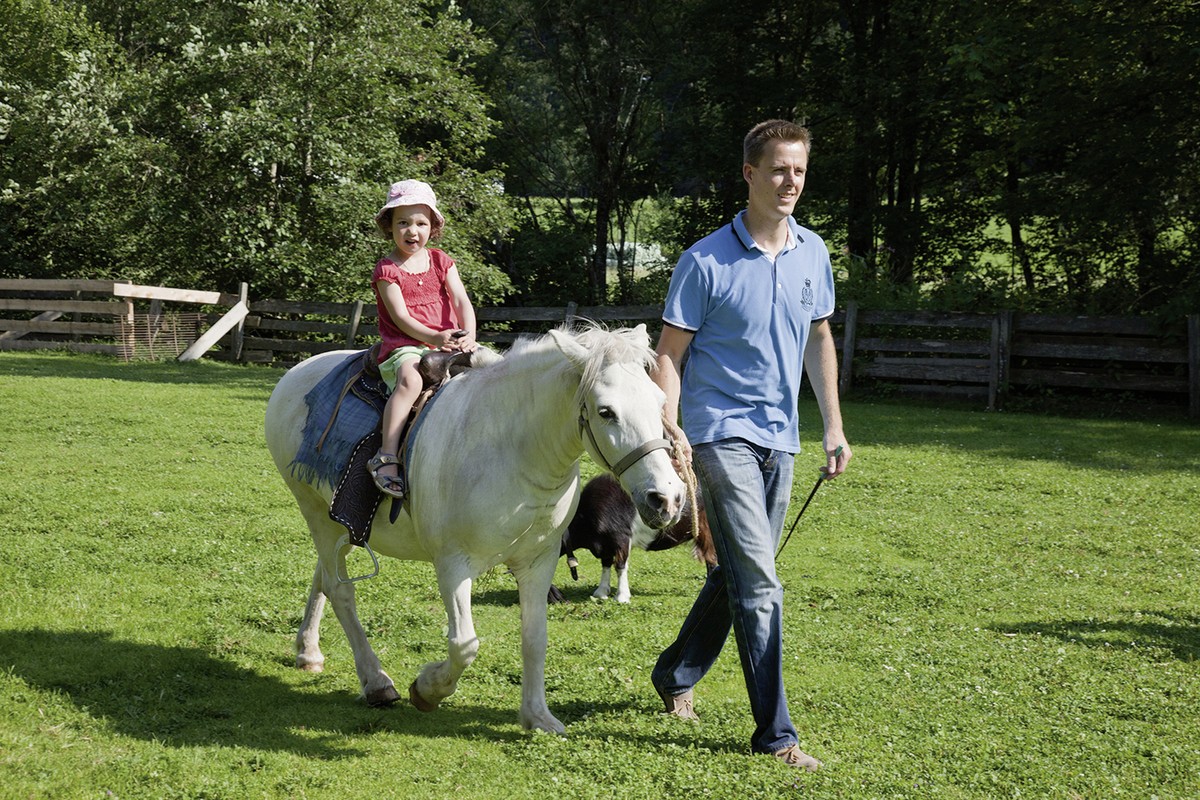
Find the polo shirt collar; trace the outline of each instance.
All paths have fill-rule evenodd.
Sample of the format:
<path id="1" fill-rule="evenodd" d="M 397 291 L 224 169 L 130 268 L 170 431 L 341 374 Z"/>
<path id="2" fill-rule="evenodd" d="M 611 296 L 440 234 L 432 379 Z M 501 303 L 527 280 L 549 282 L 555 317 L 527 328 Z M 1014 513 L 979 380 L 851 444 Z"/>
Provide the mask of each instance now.
<path id="1" fill-rule="evenodd" d="M 749 233 L 744 221 L 745 209 L 737 214 L 732 223 L 732 229 L 744 247 L 748 250 L 757 250 L 764 252 Z M 790 215 L 787 219 L 788 240 L 781 254 L 797 247 L 803 240 L 797 229 L 798 225 Z"/>

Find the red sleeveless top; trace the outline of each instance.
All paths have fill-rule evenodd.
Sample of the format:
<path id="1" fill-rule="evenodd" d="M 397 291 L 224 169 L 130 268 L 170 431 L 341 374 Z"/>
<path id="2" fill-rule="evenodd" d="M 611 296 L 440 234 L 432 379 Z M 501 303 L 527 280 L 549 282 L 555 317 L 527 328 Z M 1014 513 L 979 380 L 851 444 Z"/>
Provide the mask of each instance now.
<path id="1" fill-rule="evenodd" d="M 407 272 L 386 256 L 376 264 L 371 281 L 372 288 L 376 298 L 379 327 L 382 343 L 378 360 L 382 363 L 395 348 L 408 345 L 431 347 L 433 345 L 411 338 L 397 327 L 384 305 L 378 285 L 381 281 L 394 283 L 401 289 L 408 312 L 421 323 L 437 331 L 459 328 L 445 283 L 447 273 L 455 262 L 442 251 L 434 248 L 427 248 L 431 267 L 427 271 L 417 274 Z"/>

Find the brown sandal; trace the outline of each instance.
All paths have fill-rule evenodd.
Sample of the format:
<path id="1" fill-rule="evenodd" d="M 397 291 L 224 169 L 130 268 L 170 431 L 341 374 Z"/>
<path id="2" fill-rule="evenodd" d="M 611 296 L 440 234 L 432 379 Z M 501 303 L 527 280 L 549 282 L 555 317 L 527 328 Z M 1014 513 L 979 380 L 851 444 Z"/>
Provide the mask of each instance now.
<path id="1" fill-rule="evenodd" d="M 400 460 L 393 454 L 384 453 L 380 452 L 368 461 L 367 468 L 375 484 L 380 491 L 396 499 L 403 499 L 406 495 L 407 490 L 406 483 L 400 475 L 380 475 L 378 470 L 387 465 L 396 465 L 398 470 L 401 464 Z"/>

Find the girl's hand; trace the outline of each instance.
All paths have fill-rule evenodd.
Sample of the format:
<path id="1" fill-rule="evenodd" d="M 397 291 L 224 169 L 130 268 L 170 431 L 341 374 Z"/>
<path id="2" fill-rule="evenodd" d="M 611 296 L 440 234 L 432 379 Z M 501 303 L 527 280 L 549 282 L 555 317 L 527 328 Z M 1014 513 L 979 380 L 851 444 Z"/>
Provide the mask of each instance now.
<path id="1" fill-rule="evenodd" d="M 478 347 L 472 332 L 459 329 L 460 330 L 449 330 L 440 332 L 438 338 L 439 349 L 446 351 L 474 352 Z"/>

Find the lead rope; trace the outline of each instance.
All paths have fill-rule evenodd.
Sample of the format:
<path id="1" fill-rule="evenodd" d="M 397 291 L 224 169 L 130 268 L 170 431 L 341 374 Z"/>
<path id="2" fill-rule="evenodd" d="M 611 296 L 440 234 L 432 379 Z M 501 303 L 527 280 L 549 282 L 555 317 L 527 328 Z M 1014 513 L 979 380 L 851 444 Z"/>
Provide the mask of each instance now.
<path id="1" fill-rule="evenodd" d="M 671 442 L 671 453 L 674 460 L 679 466 L 679 473 L 685 484 L 687 492 L 687 500 L 691 508 L 691 526 L 693 537 L 697 536 L 699 531 L 699 504 L 697 479 L 690 460 L 685 458 L 682 442 L 683 438 L 681 430 L 673 421 L 668 419 L 664 413 L 663 417 L 664 431 Z"/>

